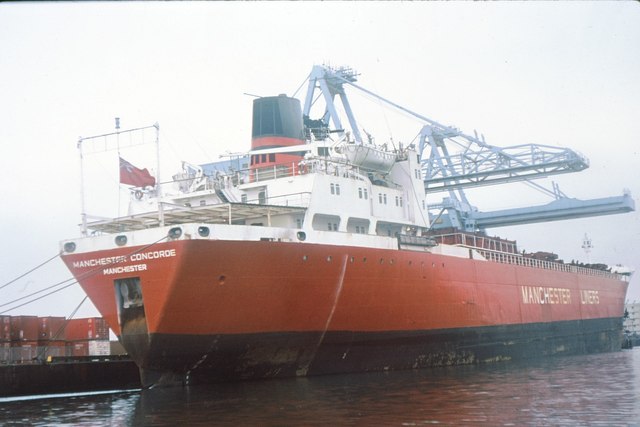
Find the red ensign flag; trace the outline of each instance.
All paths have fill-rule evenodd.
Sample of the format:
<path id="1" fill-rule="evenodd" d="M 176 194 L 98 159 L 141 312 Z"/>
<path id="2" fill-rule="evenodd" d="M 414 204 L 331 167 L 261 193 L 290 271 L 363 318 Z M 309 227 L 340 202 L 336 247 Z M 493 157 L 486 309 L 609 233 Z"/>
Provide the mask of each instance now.
<path id="1" fill-rule="evenodd" d="M 151 176 L 147 169 L 140 169 L 134 166 L 127 161 L 120 157 L 119 159 L 120 163 L 120 183 L 137 187 L 154 186 L 156 182 L 155 178 Z"/>

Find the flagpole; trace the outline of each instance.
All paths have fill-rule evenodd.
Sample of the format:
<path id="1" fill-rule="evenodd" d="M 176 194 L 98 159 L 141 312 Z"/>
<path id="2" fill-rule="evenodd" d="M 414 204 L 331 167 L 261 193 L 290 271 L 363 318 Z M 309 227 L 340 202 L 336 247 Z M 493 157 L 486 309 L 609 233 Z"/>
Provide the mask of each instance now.
<path id="1" fill-rule="evenodd" d="M 115 116 L 116 146 L 118 157 L 120 162 L 121 155 L 120 152 L 119 136 L 120 132 L 120 118 Z M 118 185 L 118 195 L 117 212 L 118 216 L 121 216 L 121 204 L 122 192 L 121 185 Z"/>
<path id="2" fill-rule="evenodd" d="M 80 185 L 81 207 L 81 234 L 86 237 L 87 234 L 87 219 L 85 203 L 84 186 L 84 173 L 82 145 L 83 139 L 81 136 L 78 141 L 77 147 L 79 151 L 80 169 Z"/>
<path id="3" fill-rule="evenodd" d="M 159 222 L 161 227 L 164 226 L 164 216 L 162 195 L 162 191 L 160 171 L 160 157 L 159 134 L 159 123 L 157 122 L 153 125 L 156 130 L 156 158 L 157 162 L 156 173 L 156 190 L 158 202 L 158 216 Z"/>

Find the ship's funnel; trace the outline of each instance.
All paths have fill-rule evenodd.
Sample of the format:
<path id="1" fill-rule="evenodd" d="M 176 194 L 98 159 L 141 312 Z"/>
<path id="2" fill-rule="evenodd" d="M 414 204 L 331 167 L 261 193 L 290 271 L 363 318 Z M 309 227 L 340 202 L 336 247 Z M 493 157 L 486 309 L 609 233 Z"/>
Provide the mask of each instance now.
<path id="1" fill-rule="evenodd" d="M 262 151 L 277 148 L 300 145 L 304 143 L 304 131 L 301 107 L 298 99 L 288 97 L 285 95 L 257 98 L 253 102 L 252 143 L 251 167 L 254 178 L 256 169 L 259 177 L 261 172 L 269 173 L 273 179 L 273 170 L 282 169 L 277 175 L 295 174 L 297 165 L 304 156 L 304 152 L 278 153 L 258 153 Z"/>

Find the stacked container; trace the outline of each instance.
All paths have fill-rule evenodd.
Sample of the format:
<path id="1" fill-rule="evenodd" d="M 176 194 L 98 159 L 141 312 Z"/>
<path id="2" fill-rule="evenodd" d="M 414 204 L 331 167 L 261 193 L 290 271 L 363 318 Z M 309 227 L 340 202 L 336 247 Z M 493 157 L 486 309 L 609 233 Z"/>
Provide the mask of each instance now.
<path id="1" fill-rule="evenodd" d="M 11 361 L 11 316 L 5 315 L 0 315 L 0 364 L 5 364 Z"/>
<path id="2" fill-rule="evenodd" d="M 46 360 L 50 357 L 57 357 L 66 356 L 65 324 L 66 320 L 64 317 L 39 317 L 39 322 L 38 347 L 38 357 Z"/>
<path id="3" fill-rule="evenodd" d="M 38 332 L 39 328 L 37 316 L 12 316 L 10 321 L 11 325 L 11 359 L 13 363 L 28 363 L 37 357 L 38 343 Z"/>
<path id="4" fill-rule="evenodd" d="M 99 318 L 66 319 L 62 317 L 12 316 L 0 315 L 0 364 L 19 363 L 30 363 L 47 360 L 53 357 L 110 355 L 109 327 L 104 319 Z"/>
<path id="5" fill-rule="evenodd" d="M 67 352 L 69 356 L 85 356 L 110 355 L 109 328 L 106 322 L 103 318 L 84 318 L 82 319 L 70 319 L 67 324 L 66 329 Z"/>

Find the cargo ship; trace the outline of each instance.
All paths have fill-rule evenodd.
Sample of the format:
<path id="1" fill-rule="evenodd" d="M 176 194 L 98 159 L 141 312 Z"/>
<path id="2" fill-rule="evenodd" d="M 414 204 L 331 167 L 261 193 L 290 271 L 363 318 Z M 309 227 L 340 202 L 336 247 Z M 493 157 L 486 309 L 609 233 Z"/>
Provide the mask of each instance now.
<path id="1" fill-rule="evenodd" d="M 620 350 L 623 312 L 629 277 L 606 268 L 592 268 L 523 253 L 514 241 L 489 236 L 482 228 L 457 227 L 442 215 L 428 214 L 425 146 L 438 139 L 436 122 L 427 121 L 425 144 L 376 145 L 369 135 L 363 141 L 355 125 L 349 133 L 336 118 L 332 102 L 337 94 L 344 102 L 350 124 L 354 123 L 342 86 L 355 83 L 355 77 L 344 69 L 314 66 L 303 111 L 299 99 L 283 95 L 254 98 L 251 151 L 224 164 L 184 165 L 169 183 L 160 183 L 148 172 L 121 159 L 120 179 L 132 191 L 128 216 L 89 221 L 83 211 L 82 237 L 61 241 L 61 257 L 138 366 L 144 386 L 208 383 L 239 380 L 406 369 L 512 360 L 557 355 Z M 313 120 L 308 114 L 316 88 L 326 90 L 327 109 L 321 119 Z M 625 194 L 627 210 L 634 208 Z"/>

